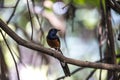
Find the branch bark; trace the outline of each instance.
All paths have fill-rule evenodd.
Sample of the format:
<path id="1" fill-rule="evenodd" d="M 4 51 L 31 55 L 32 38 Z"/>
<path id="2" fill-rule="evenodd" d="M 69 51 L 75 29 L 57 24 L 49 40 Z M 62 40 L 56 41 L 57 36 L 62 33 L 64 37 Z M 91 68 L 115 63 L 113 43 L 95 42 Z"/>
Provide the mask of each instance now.
<path id="1" fill-rule="evenodd" d="M 67 62 L 67 63 L 82 67 L 92 68 L 99 69 L 103 69 L 116 71 L 120 71 L 120 66 L 116 64 L 112 64 L 100 63 L 91 62 L 85 61 L 77 60 L 70 58 L 68 58 L 64 56 L 58 52 L 54 50 L 46 48 L 33 42 L 29 41 L 27 41 L 18 36 L 14 31 L 9 28 L 5 22 L 0 19 L 0 28 L 6 32 L 13 40 L 15 40 L 18 44 L 31 49 L 34 50 L 42 52 L 44 54 L 50 55 L 50 56 L 54 57 L 63 62 Z"/>
<path id="2" fill-rule="evenodd" d="M 109 0 L 108 3 L 109 1 L 108 5 L 114 10 L 118 13 L 120 14 L 120 6 L 117 2 L 117 0 Z"/>
<path id="3" fill-rule="evenodd" d="M 108 32 L 107 31 L 108 36 L 107 34 L 108 37 L 107 42 L 107 46 L 108 50 L 107 48 L 108 52 L 107 54 L 106 52 L 106 56 L 110 56 L 112 58 L 106 61 L 109 63 L 112 64 L 117 64 L 116 57 L 115 49 L 114 40 L 113 32 L 111 18 L 111 14 L 110 10 L 111 12 L 111 7 L 109 6 L 110 0 L 105 0 L 106 14 L 106 25 Z M 110 79 L 113 80 L 118 80 L 117 76 L 117 72 L 113 71 L 108 71 L 108 75 L 107 79 L 110 80 Z M 115 2 L 115 1 L 114 0 L 114 2 Z"/>

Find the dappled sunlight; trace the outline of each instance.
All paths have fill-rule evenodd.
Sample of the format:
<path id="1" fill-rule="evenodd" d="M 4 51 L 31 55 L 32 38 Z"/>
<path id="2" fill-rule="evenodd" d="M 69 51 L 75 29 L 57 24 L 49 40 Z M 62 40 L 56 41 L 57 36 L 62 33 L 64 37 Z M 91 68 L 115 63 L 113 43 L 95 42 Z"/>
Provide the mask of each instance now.
<path id="1" fill-rule="evenodd" d="M 21 67 L 20 72 L 19 70 L 20 74 L 19 72 L 21 80 L 41 80 L 39 79 L 44 80 L 48 80 L 47 77 L 47 70 L 48 70 L 47 66 L 43 65 L 41 69 L 39 68 L 35 68 L 31 66 L 29 66 Z"/>
<path id="2" fill-rule="evenodd" d="M 25 65 L 21 64 L 20 66 L 19 64 L 19 75 L 21 80 L 54 80 L 55 78 L 55 76 L 51 75 L 48 76 L 48 66 L 46 65 L 44 65 L 40 67 L 34 67 L 29 65 Z M 10 80 L 17 80 L 17 76 L 15 72 L 17 71 L 14 70 L 12 68 L 10 72 L 12 73 L 10 77 Z"/>
<path id="3" fill-rule="evenodd" d="M 112 70 L 118 70 L 120 66 L 116 64 L 120 64 L 119 56 L 120 50 L 120 41 L 116 38 L 120 37 L 120 15 L 117 13 L 120 13 L 120 8 L 115 6 L 119 5 L 120 1 L 116 0 L 111 0 L 108 2 L 100 0 L 43 0 L 0 0 L 0 32 L 1 30 L 0 39 L 0 51 L 4 58 L 0 58 L 1 70 L 0 75 L 4 76 L 2 79 L 5 77 L 9 77 L 9 80 L 19 80 L 19 75 L 21 80 L 58 80 L 62 79 L 67 80 L 101 80 L 107 80 L 107 76 L 108 77 L 109 80 L 114 77 Z M 53 32 L 47 37 L 48 32 L 53 28 Z M 7 64 L 8 71 L 4 69 L 4 64 Z M 65 68 L 68 63 L 67 70 Z M 63 55 L 58 54 L 63 52 Z M 110 78 L 107 74 L 110 73 Z M 61 67 L 60 62 L 63 63 Z M 13 54 L 14 58 L 10 55 Z M 18 75 L 17 72 L 17 67 L 18 69 Z M 118 73 L 118 78 L 120 75 Z M 56 45 L 53 44 L 58 44 Z M 4 59 L 6 60 L 1 60 Z M 15 57 L 15 62 L 14 60 Z M 102 74 L 101 72 L 102 69 Z"/>

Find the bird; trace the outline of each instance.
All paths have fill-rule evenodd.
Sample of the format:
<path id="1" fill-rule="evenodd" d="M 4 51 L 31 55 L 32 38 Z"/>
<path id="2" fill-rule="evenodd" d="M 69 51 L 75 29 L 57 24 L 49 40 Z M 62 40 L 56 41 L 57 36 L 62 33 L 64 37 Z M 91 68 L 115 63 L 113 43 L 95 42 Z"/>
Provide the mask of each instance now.
<path id="1" fill-rule="evenodd" d="M 63 55 L 63 54 L 60 48 L 60 40 L 58 36 L 57 37 L 57 32 L 60 31 L 60 30 L 53 28 L 51 29 L 50 29 L 46 38 L 47 40 L 48 45 L 52 48 L 53 48 L 58 51 Z M 60 61 L 61 66 L 64 72 L 66 77 L 69 76 L 70 76 L 70 71 L 67 63 L 66 62 L 62 62 Z"/>

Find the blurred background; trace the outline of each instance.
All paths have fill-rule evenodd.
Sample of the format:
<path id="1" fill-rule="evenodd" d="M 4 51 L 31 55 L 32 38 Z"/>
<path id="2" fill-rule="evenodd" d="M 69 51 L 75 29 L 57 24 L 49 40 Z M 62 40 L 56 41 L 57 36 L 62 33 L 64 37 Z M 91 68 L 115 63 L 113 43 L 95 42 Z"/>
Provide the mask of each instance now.
<path id="1" fill-rule="evenodd" d="M 46 41 L 46 36 L 48 32 L 51 28 L 55 28 L 61 30 L 58 34 L 60 38 L 61 44 L 61 49 L 66 57 L 67 57 L 84 61 L 88 61 L 93 62 L 100 60 L 100 51 L 101 49 L 103 55 L 106 48 L 106 36 L 102 39 L 100 44 L 98 39 L 99 29 L 101 18 L 100 5 L 100 1 L 98 0 L 0 0 L 0 18 L 5 21 L 12 30 L 16 32 L 19 36 L 28 41 L 32 40 L 38 44 L 45 47 L 50 48 L 47 44 Z M 20 80 L 55 80 L 63 76 L 64 76 L 64 74 L 58 60 L 55 58 L 27 48 L 19 45 L 11 38 L 6 34 L 4 32 L 4 35 L 8 43 L 16 61 L 20 78 Z M 5 69 L 6 74 L 9 79 L 7 80 L 18 80 L 18 76 L 16 73 L 15 63 L 7 46 L 1 34 L 0 37 L 0 46 L 1 50 L 0 50 L 3 56 L 2 60 L 5 64 L 3 65 L 7 66 Z M 78 69 L 74 74 L 70 77 L 65 78 L 64 80 L 97 80 L 99 79 L 100 71 L 99 69 L 84 68 L 69 64 L 69 66 L 71 73 Z M 115 51 L 118 55 L 119 51 L 120 53 L 119 48 L 120 44 L 118 40 L 117 39 L 119 33 L 120 23 L 120 15 L 113 10 L 111 10 L 113 31 L 115 43 Z M 106 80 L 106 76 L 107 72 L 106 70 L 103 70 L 101 80 Z M 94 71 L 93 75 L 91 77 L 90 74 Z M 102 48 L 100 48 L 100 45 L 102 45 Z"/>

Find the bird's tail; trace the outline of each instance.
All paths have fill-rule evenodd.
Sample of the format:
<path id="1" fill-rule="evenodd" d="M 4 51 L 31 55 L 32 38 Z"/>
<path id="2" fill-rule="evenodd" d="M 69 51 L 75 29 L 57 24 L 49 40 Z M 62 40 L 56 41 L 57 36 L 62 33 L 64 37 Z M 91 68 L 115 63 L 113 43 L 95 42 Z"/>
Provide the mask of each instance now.
<path id="1" fill-rule="evenodd" d="M 61 65 L 65 74 L 65 76 L 70 76 L 70 71 L 67 63 L 63 62 L 60 62 Z M 61 49 L 58 49 L 58 51 L 62 53 L 63 56 L 62 50 L 61 52 Z"/>

